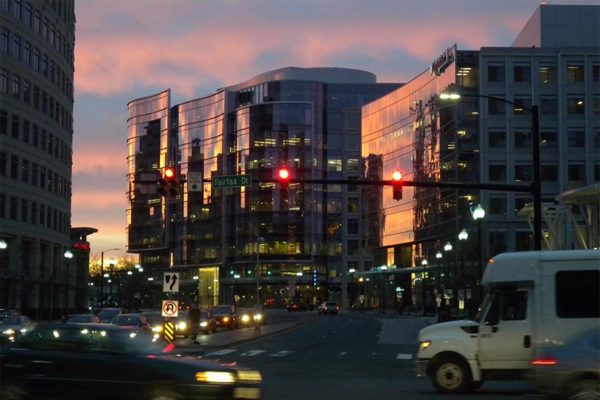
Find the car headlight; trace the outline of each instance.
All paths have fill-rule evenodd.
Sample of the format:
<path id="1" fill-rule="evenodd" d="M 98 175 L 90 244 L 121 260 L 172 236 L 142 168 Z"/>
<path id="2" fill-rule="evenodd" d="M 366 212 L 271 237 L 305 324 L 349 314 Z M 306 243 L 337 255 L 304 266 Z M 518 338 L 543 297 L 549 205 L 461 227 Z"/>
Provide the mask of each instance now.
<path id="1" fill-rule="evenodd" d="M 246 314 L 245 313 L 242 317 L 242 322 L 245 322 L 246 323 L 250 321 L 250 316 Z"/>
<path id="2" fill-rule="evenodd" d="M 207 321 L 202 321 L 201 323 L 200 321 L 200 326 L 203 327 L 207 327 L 208 324 Z"/>
<path id="3" fill-rule="evenodd" d="M 254 316 L 254 320 L 258 321 L 262 320 L 262 315 L 260 314 L 255 314 Z"/>
<path id="4" fill-rule="evenodd" d="M 163 326 L 161 325 L 157 325 L 152 327 L 152 332 L 162 332 L 163 328 Z"/>
<path id="5" fill-rule="evenodd" d="M 187 326 L 186 322 L 179 322 L 177 325 L 177 329 L 180 330 L 184 330 L 188 327 Z"/>
<path id="6" fill-rule="evenodd" d="M 235 377 L 232 372 L 222 371 L 205 371 L 203 372 L 197 372 L 195 376 L 197 382 L 201 382 L 212 383 L 235 383 Z"/>
<path id="7" fill-rule="evenodd" d="M 3 334 L 9 335 L 13 335 L 15 332 L 15 330 L 13 329 L 8 329 L 4 331 L 3 330 Z"/>
<path id="8" fill-rule="evenodd" d="M 229 317 L 223 317 L 223 322 L 228 322 L 229 321 Z"/>
<path id="9" fill-rule="evenodd" d="M 427 349 L 431 344 L 431 342 L 430 340 L 426 340 L 424 341 L 420 341 L 419 346 L 419 351 L 423 351 Z"/>

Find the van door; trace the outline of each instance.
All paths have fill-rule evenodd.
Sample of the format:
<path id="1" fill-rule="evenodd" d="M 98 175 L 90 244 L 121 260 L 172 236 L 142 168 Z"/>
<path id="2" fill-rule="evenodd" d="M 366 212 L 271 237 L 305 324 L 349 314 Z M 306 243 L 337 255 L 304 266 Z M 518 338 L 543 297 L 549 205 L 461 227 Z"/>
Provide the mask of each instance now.
<path id="1" fill-rule="evenodd" d="M 518 289 L 499 289 L 494 293 L 494 297 L 480 325 L 478 338 L 479 342 L 479 358 L 482 369 L 529 369 L 532 355 L 532 337 L 533 315 L 532 310 L 533 288 L 520 288 Z"/>

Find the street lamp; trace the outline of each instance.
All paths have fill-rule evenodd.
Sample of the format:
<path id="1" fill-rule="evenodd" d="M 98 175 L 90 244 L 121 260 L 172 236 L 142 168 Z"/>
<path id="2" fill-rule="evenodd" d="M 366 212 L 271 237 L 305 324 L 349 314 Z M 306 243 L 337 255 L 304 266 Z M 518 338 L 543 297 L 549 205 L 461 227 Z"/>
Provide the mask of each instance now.
<path id="1" fill-rule="evenodd" d="M 424 316 L 426 313 L 425 301 L 426 297 L 425 292 L 425 272 L 424 270 L 428 263 L 427 259 L 422 259 L 421 264 L 423 268 L 423 270 L 421 274 L 422 279 L 421 280 L 421 287 L 422 307 L 422 315 Z"/>
<path id="2" fill-rule="evenodd" d="M 476 208 L 472 212 L 473 219 L 476 221 L 477 226 L 478 244 L 479 250 L 478 259 L 479 281 L 479 289 L 481 295 L 482 293 L 482 288 L 481 283 L 483 275 L 483 254 L 482 231 L 482 222 L 485 215 L 485 211 L 481 205 L 482 204 L 478 204 Z"/>
<path id="3" fill-rule="evenodd" d="M 64 298 L 65 308 L 64 314 L 65 318 L 68 313 L 69 307 L 69 267 L 68 269 L 69 260 L 73 258 L 73 253 L 69 250 L 68 249 L 64 252 L 65 262 L 65 300 Z"/>
<path id="4" fill-rule="evenodd" d="M 468 233 L 466 229 L 462 229 L 458 236 L 460 247 L 461 258 L 460 281 L 458 285 L 462 292 L 462 298 L 463 303 L 459 305 L 459 309 L 461 313 L 464 308 L 464 300 L 466 297 L 466 290 L 464 282 L 464 243 L 462 243 L 468 239 Z M 459 302 L 461 300 L 459 297 Z"/>
<path id="5" fill-rule="evenodd" d="M 530 192 L 533 198 L 534 206 L 533 232 L 534 240 L 534 250 L 540 251 L 542 246 L 542 224 L 541 191 L 541 176 L 540 153 L 539 109 L 538 105 L 533 105 L 530 107 L 526 107 L 521 104 L 517 104 L 508 100 L 492 96 L 476 94 L 440 93 L 439 98 L 443 100 L 458 100 L 462 96 L 467 97 L 486 98 L 510 104 L 518 107 L 531 113 L 532 153 L 533 174 Z"/>
<path id="6" fill-rule="evenodd" d="M 260 244 L 264 243 L 265 241 L 263 237 L 258 236 L 258 232 L 257 234 L 257 248 L 256 271 L 255 275 L 256 283 L 256 304 L 257 312 L 260 305 L 260 298 L 259 300 L 260 292 L 260 250 Z"/>
<path id="7" fill-rule="evenodd" d="M 113 286 L 112 280 L 114 277 L 114 267 L 116 263 L 114 259 L 115 258 L 110 258 L 109 261 L 109 270 L 110 278 L 108 282 L 110 283 L 109 289 L 111 305 L 112 305 L 113 299 Z"/>
<path id="8" fill-rule="evenodd" d="M 110 252 L 108 251 L 113 251 L 120 250 L 120 248 L 112 248 L 101 252 L 100 274 L 101 277 L 104 276 L 103 262 L 104 258 L 104 254 Z M 102 279 L 99 281 L 101 282 L 100 291 L 100 297 L 98 300 L 98 306 L 101 307 L 103 306 L 104 288 L 104 283 Z"/>
<path id="9" fill-rule="evenodd" d="M 6 241 L 2 239 L 1 241 L 0 239 L 0 250 L 3 250 L 7 248 L 7 246 L 8 246 Z"/>

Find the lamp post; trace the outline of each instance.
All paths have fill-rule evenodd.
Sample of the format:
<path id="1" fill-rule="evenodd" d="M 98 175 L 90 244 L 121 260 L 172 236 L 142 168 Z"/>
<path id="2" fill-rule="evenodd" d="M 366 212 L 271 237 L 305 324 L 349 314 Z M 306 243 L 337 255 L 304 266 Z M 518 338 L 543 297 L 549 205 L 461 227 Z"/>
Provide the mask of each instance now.
<path id="1" fill-rule="evenodd" d="M 534 242 L 534 250 L 538 251 L 541 250 L 542 236 L 541 179 L 540 150 L 539 112 L 539 108 L 536 104 L 528 107 L 512 102 L 508 100 L 492 96 L 475 94 L 441 93 L 439 98 L 443 100 L 457 100 L 464 96 L 465 97 L 487 98 L 492 100 L 510 104 L 521 109 L 525 110 L 531 113 L 532 153 L 532 170 L 533 174 L 530 192 L 532 194 L 534 206 L 533 230 Z"/>
<path id="2" fill-rule="evenodd" d="M 64 252 L 65 262 L 65 297 L 64 301 L 65 307 L 64 316 L 66 317 L 68 313 L 69 307 L 69 264 L 69 260 L 73 258 L 73 253 L 69 250 L 68 249 Z"/>
<path id="3" fill-rule="evenodd" d="M 426 299 L 425 290 L 425 272 L 424 270 L 428 263 L 426 258 L 421 261 L 422 268 L 423 267 L 421 283 L 422 311 L 423 316 L 425 316 L 426 312 L 425 299 Z"/>
<path id="4" fill-rule="evenodd" d="M 104 254 L 110 252 L 108 251 L 113 251 L 120 250 L 120 248 L 112 248 L 101 252 L 100 274 L 100 285 L 101 283 L 100 290 L 100 297 L 98 300 L 98 306 L 101 307 L 103 306 L 104 288 L 104 281 L 103 279 L 104 275 L 103 262 L 104 258 Z"/>
<path id="5" fill-rule="evenodd" d="M 477 227 L 478 245 L 479 249 L 478 260 L 478 283 L 479 287 L 480 299 L 481 301 L 481 295 L 483 292 L 481 283 L 483 275 L 483 267 L 484 269 L 483 260 L 483 254 L 482 231 L 482 222 L 485 215 L 485 211 L 480 203 L 472 212 L 473 219 L 476 221 Z"/>
<path id="6" fill-rule="evenodd" d="M 256 282 L 256 304 L 257 312 L 260 305 L 260 266 L 260 244 L 264 243 L 264 238 L 259 236 L 257 232 L 257 249 L 256 270 L 255 276 Z"/>
<path id="7" fill-rule="evenodd" d="M 115 262 L 114 258 L 110 258 L 109 261 L 109 279 L 108 281 L 110 285 L 109 288 L 110 292 L 110 298 L 111 302 L 110 306 L 112 306 L 113 298 L 113 286 L 114 286 L 112 281 L 114 278 L 114 270 Z"/>

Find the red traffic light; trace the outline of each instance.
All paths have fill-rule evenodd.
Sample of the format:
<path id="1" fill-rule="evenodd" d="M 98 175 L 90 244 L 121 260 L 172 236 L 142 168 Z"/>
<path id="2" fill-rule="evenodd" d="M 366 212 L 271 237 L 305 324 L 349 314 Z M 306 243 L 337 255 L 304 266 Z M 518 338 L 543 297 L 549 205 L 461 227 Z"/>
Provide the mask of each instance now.
<path id="1" fill-rule="evenodd" d="M 392 174 L 392 180 L 397 182 L 402 180 L 402 174 L 399 170 L 395 170 Z"/>
<path id="2" fill-rule="evenodd" d="M 278 178 L 281 180 L 285 180 L 286 182 L 289 178 L 289 170 L 286 168 L 280 168 L 278 172 Z"/>
<path id="3" fill-rule="evenodd" d="M 168 180 L 173 179 L 176 177 L 175 170 L 173 167 L 166 167 L 163 174 L 163 177 Z"/>
<path id="4" fill-rule="evenodd" d="M 392 174 L 393 188 L 393 199 L 397 201 L 401 200 L 402 198 L 402 174 L 399 170 L 395 170 Z"/>

